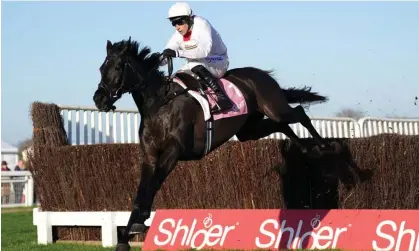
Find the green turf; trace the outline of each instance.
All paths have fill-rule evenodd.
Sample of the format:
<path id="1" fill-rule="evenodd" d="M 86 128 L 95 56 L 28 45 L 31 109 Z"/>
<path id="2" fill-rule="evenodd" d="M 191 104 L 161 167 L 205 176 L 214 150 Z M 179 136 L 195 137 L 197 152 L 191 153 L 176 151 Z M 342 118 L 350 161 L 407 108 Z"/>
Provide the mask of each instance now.
<path id="1" fill-rule="evenodd" d="M 113 248 L 105 248 L 99 245 L 57 243 L 46 245 L 38 245 L 37 242 L 36 226 L 33 225 L 33 214 L 32 210 L 28 211 L 28 209 L 24 209 L 17 212 L 6 212 L 9 210 L 1 210 L 5 213 L 1 213 L 1 250 L 4 251 L 110 251 L 115 249 Z M 138 251 L 142 249 L 139 247 L 131 247 L 131 251 Z"/>
<path id="2" fill-rule="evenodd" d="M 38 245 L 37 242 L 36 226 L 33 225 L 32 215 L 32 211 L 25 211 L 19 212 L 2 213 L 1 218 L 1 250 L 4 251 L 72 251 L 110 251 L 115 249 L 113 248 L 104 248 L 100 246 L 77 244 L 70 244 L 56 243 L 48 245 Z M 135 248 L 135 247 L 130 250 L 140 250 L 140 248 Z"/>

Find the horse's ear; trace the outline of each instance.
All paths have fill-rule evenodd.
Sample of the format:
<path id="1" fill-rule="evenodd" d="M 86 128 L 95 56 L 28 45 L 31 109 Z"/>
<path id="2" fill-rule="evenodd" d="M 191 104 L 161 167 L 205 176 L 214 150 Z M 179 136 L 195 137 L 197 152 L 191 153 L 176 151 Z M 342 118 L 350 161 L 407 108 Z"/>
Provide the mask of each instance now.
<path id="1" fill-rule="evenodd" d="M 119 53 L 124 54 L 127 52 L 127 51 L 131 49 L 131 36 L 129 36 L 129 40 L 128 38 L 125 48 Z"/>
<path id="2" fill-rule="evenodd" d="M 112 50 L 112 44 L 108 39 L 107 41 L 107 47 L 106 45 L 107 54 L 110 55 Z"/>
<path id="3" fill-rule="evenodd" d="M 130 35 L 127 43 L 127 46 L 124 51 L 125 52 L 129 49 L 131 48 L 131 37 Z"/>

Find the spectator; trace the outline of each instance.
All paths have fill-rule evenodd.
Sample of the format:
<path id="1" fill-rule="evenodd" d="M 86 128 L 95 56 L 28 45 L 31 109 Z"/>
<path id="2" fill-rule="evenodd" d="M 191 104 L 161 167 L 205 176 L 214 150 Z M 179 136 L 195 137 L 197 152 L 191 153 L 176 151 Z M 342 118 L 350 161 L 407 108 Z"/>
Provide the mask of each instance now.
<path id="1" fill-rule="evenodd" d="M 3 184 L 2 182 L 1 187 L 1 200 L 2 204 L 6 204 L 9 203 L 10 188 L 10 184 Z M 2 171 L 11 171 L 8 167 L 6 161 L 2 161 L 1 170 Z"/>
<path id="2" fill-rule="evenodd" d="M 13 185 L 15 193 L 15 198 L 18 203 L 20 203 L 24 202 L 22 196 L 23 192 L 24 184 L 23 182 L 14 182 Z M 24 171 L 23 161 L 21 160 L 19 160 L 17 165 L 15 167 L 14 171 Z M 15 176 L 10 178 L 18 180 L 22 180 L 25 178 L 22 176 Z"/>
<path id="3" fill-rule="evenodd" d="M 6 161 L 2 161 L 1 170 L 2 171 L 11 171 L 8 167 L 8 165 Z"/>
<path id="4" fill-rule="evenodd" d="M 19 160 L 17 165 L 15 167 L 14 171 L 23 171 L 24 170 L 23 161 L 21 160 Z"/>

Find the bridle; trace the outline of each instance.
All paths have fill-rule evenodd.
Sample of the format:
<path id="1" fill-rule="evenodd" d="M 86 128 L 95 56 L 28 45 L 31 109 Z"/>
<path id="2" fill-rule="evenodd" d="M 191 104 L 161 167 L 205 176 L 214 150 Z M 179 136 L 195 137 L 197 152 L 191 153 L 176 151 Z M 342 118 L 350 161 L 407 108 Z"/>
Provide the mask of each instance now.
<path id="1" fill-rule="evenodd" d="M 130 56 L 126 56 L 128 57 L 124 57 L 124 68 L 121 80 L 120 81 L 121 83 L 115 93 L 112 93 L 102 81 L 99 83 L 98 88 L 102 88 L 107 94 L 110 102 L 118 100 L 122 95 L 123 93 L 127 92 L 131 93 L 137 90 L 142 90 L 148 88 L 148 85 L 146 80 L 150 77 L 150 73 L 160 66 L 161 62 L 166 59 L 168 60 L 168 77 L 166 80 L 167 83 L 171 81 L 173 70 L 173 64 L 172 57 L 168 56 L 161 56 L 157 64 L 151 68 L 147 74 L 144 74 L 144 70 L 140 66 L 134 67 L 132 61 Z M 135 85 L 126 88 L 126 77 L 128 68 L 130 69 L 137 75 L 138 79 Z M 101 70 L 112 56 L 107 55 L 103 63 L 100 68 Z M 146 77 L 142 76 L 146 75 Z M 145 84 L 142 83 L 145 82 Z"/>

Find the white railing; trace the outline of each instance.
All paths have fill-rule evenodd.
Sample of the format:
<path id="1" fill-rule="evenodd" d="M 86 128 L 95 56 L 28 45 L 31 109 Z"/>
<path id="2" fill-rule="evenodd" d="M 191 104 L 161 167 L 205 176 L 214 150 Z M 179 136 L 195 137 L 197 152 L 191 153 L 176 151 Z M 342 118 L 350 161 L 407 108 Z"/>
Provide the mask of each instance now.
<path id="1" fill-rule="evenodd" d="M 325 138 L 355 138 L 361 136 L 360 128 L 356 120 L 350 118 L 340 117 L 312 117 L 311 120 L 312 124 L 321 136 Z M 303 138 L 310 138 L 312 137 L 306 128 L 299 123 L 295 123 L 290 125 L 291 129 L 295 132 L 298 137 Z M 286 135 L 282 133 L 275 133 L 268 136 L 264 139 L 287 139 Z"/>
<path id="2" fill-rule="evenodd" d="M 38 208 L 33 208 L 33 225 L 37 226 L 37 244 L 45 245 L 53 243 L 52 226 L 101 226 L 101 231 L 102 247 L 109 247 L 117 245 L 117 227 L 121 226 L 125 227 L 128 221 L 131 212 L 110 211 L 104 212 L 77 212 L 79 211 L 73 212 L 50 212 L 52 211 L 43 212 Z M 145 221 L 145 226 L 150 226 L 155 213 L 154 210 L 151 214 L 150 218 Z"/>
<path id="3" fill-rule="evenodd" d="M 103 112 L 99 112 L 96 108 L 90 107 L 82 107 L 60 106 L 65 128 L 70 142 L 75 145 L 85 144 L 108 143 L 138 143 L 138 132 L 141 118 L 138 110 L 123 110 L 111 111 L 107 113 Z M 353 138 L 362 136 L 361 128 L 356 120 L 350 118 L 338 117 L 324 118 L 326 117 L 312 117 L 312 124 L 322 137 L 328 138 L 332 137 L 337 138 Z M 307 130 L 300 123 L 290 125 L 294 132 L 300 137 L 304 138 L 311 137 Z M 287 137 L 282 133 L 275 133 L 264 138 L 268 139 L 284 139 Z M 238 140 L 235 136 L 230 140 Z"/>
<path id="4" fill-rule="evenodd" d="M 34 184 L 31 173 L 28 171 L 1 171 L 1 207 L 9 207 L 32 206 L 34 203 Z"/>
<path id="5" fill-rule="evenodd" d="M 85 144 L 108 143 L 138 143 L 138 131 L 140 123 L 140 115 L 138 111 L 134 110 L 120 110 L 113 112 L 99 112 L 96 108 L 88 107 L 76 107 L 60 106 L 65 128 L 68 138 L 71 143 L 76 145 Z"/>
<path id="6" fill-rule="evenodd" d="M 363 137 L 367 137 L 376 135 L 384 133 L 395 133 L 403 135 L 419 135 L 419 119 L 402 119 L 382 118 L 370 117 L 366 117 L 359 120 L 359 124 Z"/>

